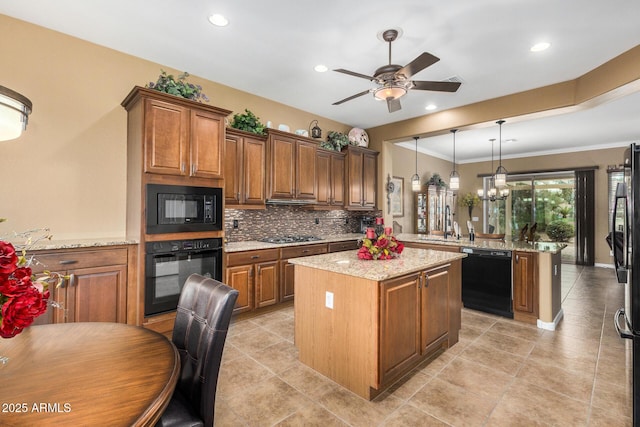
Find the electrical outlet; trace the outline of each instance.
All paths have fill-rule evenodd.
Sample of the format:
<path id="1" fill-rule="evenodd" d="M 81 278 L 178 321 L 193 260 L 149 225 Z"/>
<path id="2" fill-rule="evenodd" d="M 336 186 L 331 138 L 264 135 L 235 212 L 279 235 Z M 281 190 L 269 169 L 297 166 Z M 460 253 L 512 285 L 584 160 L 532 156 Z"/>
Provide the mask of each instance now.
<path id="1" fill-rule="evenodd" d="M 315 224 L 319 224 L 319 218 L 315 218 Z"/>
<path id="2" fill-rule="evenodd" d="M 345 225 L 348 225 L 349 224 L 349 220 L 347 217 L 345 220 Z"/>
<path id="3" fill-rule="evenodd" d="M 473 222 L 477 222 L 479 221 L 479 217 L 474 216 L 473 218 L 472 216 L 472 220 Z"/>
<path id="4" fill-rule="evenodd" d="M 233 220 L 233 229 L 238 229 L 239 227 L 239 221 L 237 220 Z"/>
<path id="5" fill-rule="evenodd" d="M 325 302 L 325 306 L 330 309 L 334 309 L 333 308 L 334 298 L 333 300 L 334 294 L 331 292 L 326 291 Z"/>

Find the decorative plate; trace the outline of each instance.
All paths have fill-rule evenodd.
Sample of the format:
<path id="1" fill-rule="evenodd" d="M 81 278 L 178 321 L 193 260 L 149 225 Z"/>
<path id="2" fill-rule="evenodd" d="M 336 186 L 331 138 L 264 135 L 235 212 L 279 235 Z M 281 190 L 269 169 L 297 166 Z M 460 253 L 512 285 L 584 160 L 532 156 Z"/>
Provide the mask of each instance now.
<path id="1" fill-rule="evenodd" d="M 348 133 L 348 137 L 352 145 L 355 145 L 363 147 L 368 147 L 369 141 L 368 135 L 365 130 L 358 128 L 354 128 Z"/>

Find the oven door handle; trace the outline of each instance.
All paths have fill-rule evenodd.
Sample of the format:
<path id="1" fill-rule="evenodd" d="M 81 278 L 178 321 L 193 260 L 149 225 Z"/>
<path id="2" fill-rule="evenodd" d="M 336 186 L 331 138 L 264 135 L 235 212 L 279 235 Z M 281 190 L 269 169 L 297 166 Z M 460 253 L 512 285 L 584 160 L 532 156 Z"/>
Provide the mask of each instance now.
<path id="1" fill-rule="evenodd" d="M 614 326 L 616 330 L 616 331 L 621 338 L 628 339 L 633 339 L 634 337 L 633 333 L 626 329 L 622 329 L 619 321 L 620 317 L 624 318 L 625 316 L 625 310 L 624 308 L 620 308 L 616 313 L 614 317 Z"/>

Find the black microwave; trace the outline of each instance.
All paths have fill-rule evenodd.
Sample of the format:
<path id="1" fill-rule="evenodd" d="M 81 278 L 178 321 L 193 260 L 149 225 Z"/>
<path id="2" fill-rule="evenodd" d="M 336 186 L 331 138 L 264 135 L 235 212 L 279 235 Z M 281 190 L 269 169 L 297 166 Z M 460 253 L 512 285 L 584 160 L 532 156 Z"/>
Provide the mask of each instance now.
<path id="1" fill-rule="evenodd" d="M 223 195 L 222 188 L 210 187 L 176 186 L 171 185 L 147 184 L 146 193 L 146 230 L 148 234 L 184 232 L 213 231 L 222 230 L 222 199 Z"/>

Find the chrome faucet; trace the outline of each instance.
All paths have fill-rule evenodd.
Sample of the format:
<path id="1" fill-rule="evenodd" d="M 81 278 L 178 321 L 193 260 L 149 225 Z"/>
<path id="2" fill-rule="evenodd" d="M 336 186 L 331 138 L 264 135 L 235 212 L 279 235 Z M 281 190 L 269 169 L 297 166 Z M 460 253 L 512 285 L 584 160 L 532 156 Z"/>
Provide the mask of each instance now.
<path id="1" fill-rule="evenodd" d="M 451 206 L 447 205 L 445 207 L 445 211 L 444 216 L 445 214 L 444 229 L 444 239 L 447 239 L 448 234 L 451 228 L 451 214 L 450 207 Z"/>

